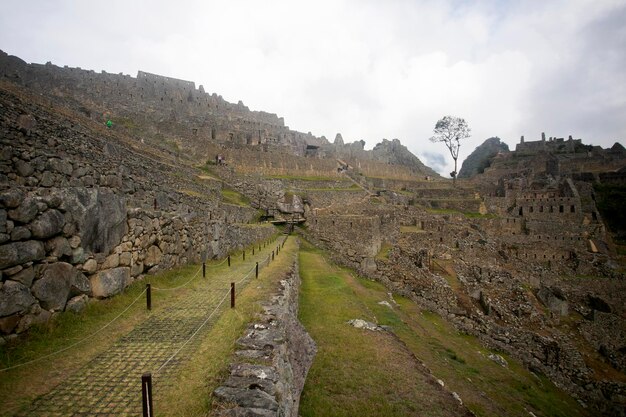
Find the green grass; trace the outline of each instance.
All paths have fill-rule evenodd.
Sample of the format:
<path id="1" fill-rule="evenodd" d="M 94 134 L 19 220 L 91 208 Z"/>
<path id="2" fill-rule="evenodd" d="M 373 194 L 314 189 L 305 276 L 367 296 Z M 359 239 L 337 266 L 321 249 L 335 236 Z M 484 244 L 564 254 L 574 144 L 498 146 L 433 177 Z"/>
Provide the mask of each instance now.
<path id="1" fill-rule="evenodd" d="M 80 314 L 69 313 L 61 314 L 47 324 L 32 327 L 22 340 L 0 347 L 0 368 L 5 368 L 33 360 L 68 347 L 96 331 L 116 317 L 143 292 L 146 282 L 150 282 L 157 287 L 175 286 L 185 282 L 198 271 L 199 265 L 190 265 L 149 277 L 146 281 L 136 281 L 121 294 L 110 299 L 90 302 L 85 310 Z M 37 396 L 43 394 L 108 347 L 118 338 L 127 333 L 138 323 L 147 318 L 150 313 L 146 309 L 144 295 L 123 315 L 109 327 L 84 343 L 46 359 L 2 373 L 0 379 L 0 402 L 10 409 L 28 404 Z M 183 296 L 185 291 L 173 293 L 153 292 L 153 312 Z"/>
<path id="2" fill-rule="evenodd" d="M 352 192 L 357 191 L 362 192 L 363 190 L 355 184 L 352 184 L 348 187 L 338 187 L 316 188 L 303 188 L 303 191 L 315 191 L 336 192 L 347 192 L 345 191 Z"/>
<path id="3" fill-rule="evenodd" d="M 403 233 L 425 233 L 425 231 L 418 226 L 411 226 L 405 225 L 407 226 L 400 226 L 400 232 Z"/>
<path id="4" fill-rule="evenodd" d="M 300 265 L 303 284 L 301 293 L 300 318 L 318 344 L 318 354 L 312 367 L 302 396 L 300 414 L 304 416 L 324 415 L 343 416 L 438 415 L 454 415 L 441 410 L 434 412 L 426 405 L 439 395 L 423 385 L 422 375 L 413 364 L 415 356 L 430 369 L 435 377 L 445 381 L 446 389 L 459 393 L 466 406 L 478 416 L 528 416 L 530 411 L 539 416 L 572 417 L 589 415 L 570 397 L 541 375 L 535 376 L 512 358 L 500 352 L 494 352 L 483 347 L 475 337 L 460 333 L 437 314 L 421 309 L 411 300 L 396 296 L 393 309 L 377 303 L 383 300 L 390 301 L 385 287 L 377 282 L 356 277 L 348 270 L 335 267 L 324 259 L 323 253 L 303 244 L 300 255 Z M 385 338 L 385 334 L 359 331 L 346 325 L 346 320 L 360 318 L 392 327 L 395 343 Z M 501 354 L 510 364 L 506 369 L 486 357 L 492 352 Z"/>
<path id="5" fill-rule="evenodd" d="M 349 182 L 339 177 L 325 176 L 316 176 L 314 175 L 310 176 L 306 176 L 292 175 L 287 174 L 283 175 L 270 175 L 266 178 L 277 179 L 288 180 L 311 181 L 330 181 L 337 182 L 335 181 Z"/>
<path id="6" fill-rule="evenodd" d="M 483 214 L 476 212 L 463 212 L 458 210 L 452 209 L 448 209 L 428 208 L 426 209 L 429 213 L 436 214 L 459 214 L 463 215 L 468 218 L 498 218 L 497 214 L 491 213 Z"/>
<path id="7" fill-rule="evenodd" d="M 155 406 L 161 416 L 184 417 L 212 415 L 218 406 L 211 394 L 227 376 L 228 364 L 234 361 L 235 342 L 243 335 L 246 327 L 262 309 L 260 301 L 268 299 L 293 263 L 297 249 L 296 239 L 292 238 L 287 240 L 280 253 L 271 264 L 260 270 L 259 279 L 251 282 L 237 297 L 237 309 L 226 309 L 204 339 L 195 353 L 183 367 L 172 388 L 163 395 Z"/>
<path id="8" fill-rule="evenodd" d="M 386 242 L 383 242 L 379 251 L 377 255 L 376 254 L 376 259 L 383 260 L 388 260 L 389 258 L 389 254 L 393 247 L 390 243 Z"/>
<path id="9" fill-rule="evenodd" d="M 173 288 L 185 283 L 199 271 L 200 265 L 188 265 L 152 276 L 148 276 L 142 281 L 136 281 L 121 294 L 109 299 L 91 302 L 81 314 L 68 313 L 60 314 L 46 325 L 32 327 L 19 341 L 0 346 L 0 369 L 31 361 L 66 348 L 92 334 L 110 322 L 130 305 L 133 300 L 139 298 L 135 304 L 107 328 L 86 341 L 52 357 L 0 373 L 0 415 L 11 415 L 20 408 L 29 404 L 37 397 L 44 394 L 114 344 L 118 339 L 131 331 L 138 324 L 174 303 L 203 283 L 203 279 L 194 279 L 188 286 L 176 291 L 152 291 L 152 312 L 146 310 L 145 295 L 141 295 L 147 282 L 158 288 Z M 260 270 L 259 283 L 273 282 L 279 277 L 288 256 L 281 255 L 295 252 L 295 244 L 291 238 L 273 264 Z M 209 356 L 209 361 L 216 360 L 216 366 L 207 367 L 206 375 L 193 383 L 185 379 L 185 384 L 200 384 L 206 387 L 207 381 L 217 381 L 219 373 L 224 373 L 226 359 L 216 356 Z M 231 328 L 232 318 L 226 314 L 226 324 L 220 324 L 222 319 L 215 325 L 218 331 L 219 343 L 232 346 L 241 333 L 231 334 L 223 328 Z M 221 260 L 207 262 L 207 277 L 226 272 L 229 266 Z M 247 307 L 248 291 L 254 293 L 254 288 L 246 288 L 241 295 L 241 310 L 237 309 L 236 316 L 247 317 L 244 312 L 253 307 Z M 200 415 L 165 411 L 174 409 L 174 405 L 160 406 L 159 411 L 171 416 Z M 270 246 L 263 249 L 267 254 L 277 244 L 275 235 Z M 241 259 L 241 251 L 232 253 L 233 259 Z M 204 408 L 207 408 L 206 392 L 202 391 Z M 251 254 L 251 248 L 246 248 L 247 255 Z M 188 404 L 183 407 L 195 407 Z"/>
<path id="10" fill-rule="evenodd" d="M 386 332 L 372 332 L 354 328 L 346 324 L 349 319 L 360 318 L 382 324 L 398 324 L 398 317 L 386 307 L 364 301 L 355 291 L 354 283 L 349 271 L 338 269 L 326 262 L 320 252 L 305 244 L 300 251 L 300 268 L 302 283 L 300 302 L 300 319 L 318 345 L 318 352 L 308 376 L 301 399 L 300 412 L 301 416 L 422 416 L 457 415 L 458 408 L 454 400 L 442 392 L 402 343 Z M 388 298 L 383 289 L 378 295 L 377 302 Z M 359 290 L 364 289 L 363 285 L 358 285 Z M 368 285 L 378 287 L 369 281 Z"/>
<path id="11" fill-rule="evenodd" d="M 222 196 L 225 203 L 246 207 L 250 205 L 250 200 L 245 196 L 236 191 L 227 188 L 223 188 L 221 191 Z"/>

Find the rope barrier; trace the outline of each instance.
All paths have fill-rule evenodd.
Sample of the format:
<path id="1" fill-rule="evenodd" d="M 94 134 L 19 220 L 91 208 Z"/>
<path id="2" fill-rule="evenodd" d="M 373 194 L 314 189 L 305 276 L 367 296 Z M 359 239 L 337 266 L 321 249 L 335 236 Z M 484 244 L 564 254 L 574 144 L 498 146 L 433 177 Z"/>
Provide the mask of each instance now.
<path id="1" fill-rule="evenodd" d="M 0 370 L 2 372 L 37 362 L 68 350 L 82 343 L 96 335 L 109 326 L 118 319 L 136 303 L 143 295 L 146 291 L 145 288 L 126 308 L 113 319 L 108 323 L 93 333 L 78 341 L 66 347 L 59 350 L 35 359 L 19 364 L 8 367 Z"/>
<path id="2" fill-rule="evenodd" d="M 213 316 L 219 309 L 224 302 L 230 294 L 230 288 L 226 289 L 221 289 L 225 291 L 224 295 L 218 304 L 215 308 L 203 322 L 194 332 L 163 364 L 155 371 L 154 375 L 158 374 L 167 364 L 171 362 L 178 353 L 189 343 L 206 324 Z M 255 270 L 256 266 L 254 266 L 243 278 L 236 282 L 236 284 L 240 284 L 250 276 Z M 260 261 L 263 262 L 269 260 L 270 256 L 268 255 L 264 261 Z"/>
<path id="3" fill-rule="evenodd" d="M 3 372 L 27 365 L 38 362 L 66 351 L 82 343 L 95 336 L 108 327 L 121 317 L 125 313 L 146 293 L 147 289 L 144 289 L 125 309 L 109 322 L 91 334 L 76 342 L 66 347 L 59 350 L 29 361 L 18 364 L 1 369 L 0 372 Z M 168 363 L 172 360 L 175 355 L 191 340 L 216 312 L 229 294 L 228 290 L 218 305 L 201 325 L 190 337 L 157 371 L 158 372 Z M 201 266 L 193 277 L 186 282 L 176 287 L 170 288 L 161 288 L 151 287 L 155 290 L 162 291 L 176 290 L 185 286 L 198 276 L 202 268 Z M 256 266 L 254 266 L 236 283 L 239 284 L 248 278 L 255 270 Z M 270 254 L 264 260 L 259 262 L 260 266 L 265 261 L 269 265 Z M 214 267 L 220 266 L 228 260 L 226 257 L 220 264 L 210 266 Z"/>
<path id="4" fill-rule="evenodd" d="M 170 291 L 179 289 L 187 285 L 188 284 L 198 276 L 200 271 L 202 270 L 202 266 L 200 266 L 200 267 L 194 276 L 184 283 L 176 287 L 170 288 L 162 288 L 152 287 L 152 289 L 160 291 Z"/>

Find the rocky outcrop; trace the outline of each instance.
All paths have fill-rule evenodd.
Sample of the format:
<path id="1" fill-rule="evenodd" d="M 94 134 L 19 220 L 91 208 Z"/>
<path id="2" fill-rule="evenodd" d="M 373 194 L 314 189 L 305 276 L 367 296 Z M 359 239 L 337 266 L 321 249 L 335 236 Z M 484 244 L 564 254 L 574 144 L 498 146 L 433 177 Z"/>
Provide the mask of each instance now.
<path id="1" fill-rule="evenodd" d="M 271 301 L 263 306 L 264 311 L 259 320 L 248 327 L 245 335 L 238 340 L 236 355 L 239 361 L 230 366 L 230 375 L 224 383 L 213 392 L 220 401 L 236 406 L 220 412 L 220 416 L 272 416 L 297 417 L 301 392 L 309 369 L 316 351 L 315 343 L 297 319 L 300 280 L 297 260 L 288 275 L 282 280 L 277 294 L 272 297 Z"/>
<path id="2" fill-rule="evenodd" d="M 492 158 L 500 152 L 508 152 L 509 150 L 508 145 L 500 140 L 498 137 L 493 137 L 486 140 L 473 151 L 463 162 L 457 178 L 470 178 L 475 175 L 483 173 L 486 168 L 490 166 Z"/>
<path id="3" fill-rule="evenodd" d="M 418 175 L 425 175 L 435 177 L 439 177 L 439 174 L 437 173 L 429 167 L 423 164 L 419 158 L 414 155 L 397 139 L 390 140 L 384 139 L 381 142 L 375 145 L 372 151 L 373 160 L 393 165 L 398 165 L 407 167 L 413 172 Z"/>

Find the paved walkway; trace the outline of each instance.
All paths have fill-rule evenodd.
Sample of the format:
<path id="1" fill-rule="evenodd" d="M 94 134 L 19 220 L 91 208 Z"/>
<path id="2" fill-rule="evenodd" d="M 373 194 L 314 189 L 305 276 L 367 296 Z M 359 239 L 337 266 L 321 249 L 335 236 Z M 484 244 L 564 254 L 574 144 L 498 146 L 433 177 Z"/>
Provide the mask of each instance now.
<path id="1" fill-rule="evenodd" d="M 153 391 L 155 395 L 171 382 L 180 365 L 196 350 L 198 342 L 206 335 L 223 310 L 230 307 L 230 282 L 238 282 L 252 269 L 247 278 L 237 285 L 237 292 L 255 277 L 253 267 L 258 260 L 261 268 L 263 262 L 278 244 L 276 240 L 254 256 L 248 253 L 245 262 L 238 258 L 227 272 L 216 276 L 208 265 L 206 284 L 195 287 L 188 296 L 162 311 L 155 312 L 112 346 L 47 394 L 35 400 L 29 409 L 16 416 L 100 416 L 140 416 L 142 412 L 141 397 L 141 375 L 147 372 L 153 373 Z M 190 337 L 205 323 L 202 329 L 189 341 Z M 202 279 L 201 273 L 192 283 Z"/>

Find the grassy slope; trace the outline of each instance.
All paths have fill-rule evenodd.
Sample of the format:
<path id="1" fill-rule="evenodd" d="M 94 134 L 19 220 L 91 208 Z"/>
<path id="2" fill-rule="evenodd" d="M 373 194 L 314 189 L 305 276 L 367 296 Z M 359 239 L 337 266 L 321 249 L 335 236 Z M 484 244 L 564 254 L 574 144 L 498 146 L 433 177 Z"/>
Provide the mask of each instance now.
<path id="1" fill-rule="evenodd" d="M 318 353 L 308 376 L 301 401 L 300 414 L 304 416 L 457 416 L 465 414 L 450 394 L 443 390 L 410 351 L 391 334 L 384 332 L 373 332 L 354 328 L 346 324 L 349 319 L 360 318 L 371 321 L 376 319 L 368 304 L 355 294 L 353 285 L 346 271 L 340 271 L 327 263 L 319 252 L 305 245 L 300 254 L 302 282 L 300 317 L 304 325 L 318 344 Z"/>
<path id="2" fill-rule="evenodd" d="M 384 300 L 390 301 L 386 289 L 378 283 L 355 277 L 347 270 L 338 268 L 326 262 L 319 251 L 303 245 L 300 257 L 303 284 L 301 296 L 301 320 L 318 344 L 319 351 L 309 375 L 303 394 L 300 411 L 303 416 L 326 415 L 340 416 L 447 415 L 445 411 L 428 406 L 434 397 L 431 386 L 423 382 L 422 373 L 413 356 L 424 362 L 436 377 L 444 381 L 448 389 L 459 393 L 465 404 L 478 416 L 528 416 L 531 411 L 537 416 L 586 416 L 585 411 L 571 398 L 558 389 L 544 377 L 534 375 L 505 355 L 510 367 L 505 368 L 488 359 L 489 352 L 473 337 L 460 334 L 437 315 L 422 310 L 410 300 L 395 296 L 393 309 L 377 303 Z M 391 326 L 396 337 L 354 329 L 346 325 L 346 320 L 360 318 Z"/>

